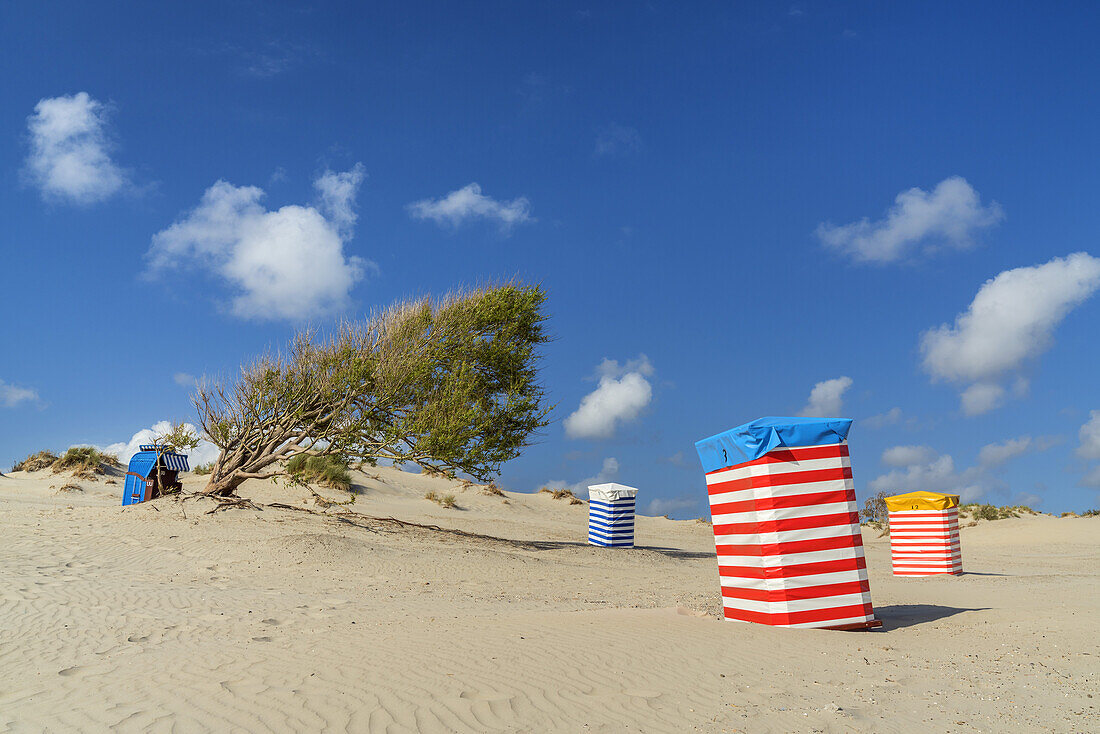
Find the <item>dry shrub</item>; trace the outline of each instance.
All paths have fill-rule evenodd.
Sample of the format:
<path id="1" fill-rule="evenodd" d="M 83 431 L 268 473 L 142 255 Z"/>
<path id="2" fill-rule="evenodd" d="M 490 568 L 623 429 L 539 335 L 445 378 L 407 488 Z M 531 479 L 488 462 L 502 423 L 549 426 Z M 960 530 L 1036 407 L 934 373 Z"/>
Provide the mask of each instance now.
<path id="1" fill-rule="evenodd" d="M 81 493 L 84 492 L 83 488 L 77 484 L 73 483 L 67 483 L 58 488 L 58 492 L 74 493 L 79 492 Z"/>
<path id="2" fill-rule="evenodd" d="M 712 524 L 711 520 L 710 520 L 705 517 L 699 517 L 694 521 L 699 524 L 711 525 Z"/>
<path id="3" fill-rule="evenodd" d="M 59 458 L 49 450 L 43 450 L 29 456 L 13 465 L 12 472 L 23 471 L 32 472 L 41 470 L 52 466 Z"/>
<path id="4" fill-rule="evenodd" d="M 570 505 L 584 505 L 585 503 L 584 501 L 574 496 L 570 500 Z"/>

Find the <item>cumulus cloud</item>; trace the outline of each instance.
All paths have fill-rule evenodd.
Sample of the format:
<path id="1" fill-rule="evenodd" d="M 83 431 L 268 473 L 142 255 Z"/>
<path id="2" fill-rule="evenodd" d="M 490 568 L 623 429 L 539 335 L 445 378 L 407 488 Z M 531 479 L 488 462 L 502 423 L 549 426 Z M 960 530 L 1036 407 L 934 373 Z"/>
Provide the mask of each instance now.
<path id="1" fill-rule="evenodd" d="M 319 206 L 288 205 L 276 210 L 268 210 L 260 203 L 264 190 L 253 186 L 238 187 L 221 180 L 206 190 L 199 205 L 170 227 L 154 235 L 147 257 L 151 273 L 162 273 L 172 266 L 195 266 L 212 272 L 231 284 L 236 292 L 230 304 L 231 313 L 242 318 L 299 321 L 344 310 L 350 304 L 350 291 L 372 263 L 344 253 L 344 245 L 352 237 L 355 218 L 353 201 L 364 174 L 359 165 L 345 173 L 324 172 L 314 183 L 319 195 Z"/>
<path id="2" fill-rule="evenodd" d="M 505 233 L 517 224 L 534 221 L 530 213 L 530 204 L 527 198 L 522 196 L 507 202 L 499 201 L 482 194 L 480 186 L 476 183 L 471 183 L 459 189 L 451 192 L 439 199 L 424 199 L 407 205 L 408 212 L 415 219 L 429 219 L 440 225 L 458 226 L 468 220 L 481 219 L 496 221 Z"/>
<path id="3" fill-rule="evenodd" d="M 333 223 L 350 236 L 358 217 L 354 208 L 356 195 L 365 175 L 365 169 L 361 163 L 357 163 L 349 172 L 334 172 L 327 169 L 315 182 L 315 186 L 319 193 L 321 209 Z"/>
<path id="4" fill-rule="evenodd" d="M 874 415 L 862 420 L 860 425 L 873 429 L 878 429 L 897 424 L 902 420 L 903 412 L 899 407 L 894 407 L 884 413 Z"/>
<path id="5" fill-rule="evenodd" d="M 825 223 L 819 225 L 815 233 L 826 246 L 859 262 L 886 263 L 903 259 L 919 249 L 928 252 L 940 247 L 966 249 L 974 246 L 977 232 L 995 224 L 1002 219 L 1002 210 L 995 201 L 983 207 L 978 193 L 964 178 L 956 176 L 942 180 L 930 193 L 916 187 L 899 193 L 883 219 L 873 222 L 866 218 L 841 226 Z"/>
<path id="6" fill-rule="evenodd" d="M 1100 489 L 1100 465 L 1097 465 L 1085 474 L 1079 482 L 1080 486 Z"/>
<path id="7" fill-rule="evenodd" d="M 583 499 L 587 499 L 589 486 L 613 481 L 619 473 L 619 463 L 615 457 L 604 458 L 600 471 L 595 475 L 581 480 L 575 483 L 570 483 L 563 480 L 552 480 L 545 483 L 545 487 L 556 490 L 561 489 L 569 489 L 575 495 Z"/>
<path id="8" fill-rule="evenodd" d="M 1076 453 L 1081 457 L 1088 460 L 1100 460 L 1100 410 L 1091 410 L 1089 420 L 1081 426 L 1078 434 L 1080 443 Z"/>
<path id="9" fill-rule="evenodd" d="M 897 468 L 870 481 L 869 486 L 872 491 L 884 491 L 892 493 L 902 493 L 922 490 L 958 494 L 966 501 L 977 499 L 988 491 L 988 487 L 979 481 L 981 474 L 979 469 L 972 467 L 961 472 L 957 470 L 952 455 L 939 455 L 933 453 L 905 467 Z"/>
<path id="10" fill-rule="evenodd" d="M 991 443 L 980 448 L 978 459 L 980 465 L 988 467 L 998 466 L 1013 458 L 1022 455 L 1032 447 L 1032 437 L 1026 435 L 1013 439 L 1009 439 L 999 443 Z"/>
<path id="11" fill-rule="evenodd" d="M 924 369 L 935 379 L 970 385 L 962 394 L 963 410 L 969 415 L 984 413 L 1000 405 L 1007 394 L 1001 380 L 1049 349 L 1053 342 L 1053 331 L 1068 313 L 1085 301 L 1100 287 L 1100 260 L 1082 252 L 1039 265 L 1005 271 L 983 284 L 967 310 L 957 316 L 953 325 L 944 324 L 923 333 L 920 344 Z M 1027 381 L 1017 378 L 1014 388 L 1017 393 L 1027 392 Z"/>
<path id="12" fill-rule="evenodd" d="M 799 416 L 816 417 L 833 417 L 838 416 L 842 413 L 843 393 L 850 388 L 853 383 L 852 378 L 845 376 L 816 383 L 812 389 L 806 406 L 799 412 Z"/>
<path id="13" fill-rule="evenodd" d="M 0 407 L 13 408 L 23 403 L 37 401 L 39 397 L 36 390 L 11 384 L 0 379 Z"/>
<path id="14" fill-rule="evenodd" d="M 601 129 L 598 133 L 594 153 L 597 157 L 635 152 L 641 149 L 642 142 L 640 133 L 634 128 L 613 123 Z"/>
<path id="15" fill-rule="evenodd" d="M 905 467 L 929 461 L 937 454 L 933 449 L 927 446 L 907 445 L 900 445 L 885 449 L 881 457 L 881 462 L 889 466 L 898 467 Z"/>
<path id="16" fill-rule="evenodd" d="M 619 424 L 634 420 L 652 399 L 652 388 L 648 379 L 655 373 L 647 357 L 643 354 L 621 366 L 616 360 L 604 359 L 598 368 L 599 380 L 597 388 L 583 398 L 577 410 L 567 417 L 563 423 L 568 438 L 609 438 L 613 436 Z"/>
<path id="17" fill-rule="evenodd" d="M 1060 437 L 1050 436 L 1024 436 L 986 445 L 979 450 L 977 464 L 964 469 L 958 469 L 953 457 L 948 454 L 940 454 L 929 446 L 895 446 L 884 451 L 881 462 L 895 468 L 869 482 L 870 490 L 899 493 L 922 490 L 960 494 L 965 502 L 976 500 L 993 491 L 1006 492 L 1008 488 L 1004 481 L 998 478 L 996 469 L 1008 461 L 1029 452 L 1046 450 L 1058 443 Z M 1031 505 L 1038 501 L 1032 498 Z"/>
<path id="18" fill-rule="evenodd" d="M 126 464 L 132 456 L 138 452 L 141 444 L 150 444 L 155 439 L 163 436 L 171 432 L 172 426 L 170 422 L 165 420 L 157 422 L 153 426 L 137 431 L 128 441 L 114 443 L 104 447 L 95 447 L 104 452 L 117 456 L 122 463 Z M 214 461 L 218 457 L 219 449 L 208 440 L 200 439 L 198 446 L 194 449 L 187 452 L 189 465 L 193 468 Z M 194 425 L 187 423 L 183 424 L 197 435 L 201 435 Z"/>
<path id="19" fill-rule="evenodd" d="M 62 200 L 86 206 L 109 198 L 130 184 L 127 175 L 111 158 L 105 106 L 84 91 L 74 95 L 41 99 L 35 106 L 34 114 L 27 118 L 31 149 L 26 161 L 26 174 L 48 200 Z"/>

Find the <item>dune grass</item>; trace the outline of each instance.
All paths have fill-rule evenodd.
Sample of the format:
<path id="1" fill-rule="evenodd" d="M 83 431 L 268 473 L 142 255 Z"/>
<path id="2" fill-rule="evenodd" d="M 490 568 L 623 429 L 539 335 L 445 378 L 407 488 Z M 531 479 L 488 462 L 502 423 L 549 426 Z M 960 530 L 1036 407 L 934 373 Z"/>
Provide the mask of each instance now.
<path id="1" fill-rule="evenodd" d="M 433 491 L 429 491 L 424 496 L 425 499 L 436 503 L 445 508 L 457 508 L 457 503 L 454 494 L 440 495 Z"/>
<path id="2" fill-rule="evenodd" d="M 104 453 L 92 447 L 71 447 L 63 455 L 54 461 L 50 468 L 54 474 L 66 471 L 72 471 L 76 477 L 90 477 L 96 474 L 105 474 L 104 467 L 120 467 L 120 461 L 113 455 Z"/>
<path id="3" fill-rule="evenodd" d="M 1026 515 L 1034 515 L 1041 514 L 1027 506 L 1004 506 L 1000 507 L 989 504 L 975 503 L 968 503 L 959 505 L 959 512 L 960 518 L 968 518 L 975 522 L 982 520 L 991 521 L 1020 517 Z"/>
<path id="4" fill-rule="evenodd" d="M 504 492 L 493 482 L 492 482 L 482 487 L 481 492 L 483 494 L 492 496 L 505 497 Z"/>
<path id="5" fill-rule="evenodd" d="M 563 499 L 568 499 L 570 505 L 581 505 L 585 502 L 574 495 L 571 489 L 551 489 L 544 486 L 539 491 L 540 494 L 545 493 L 550 495 L 552 499 L 558 500 Z"/>
<path id="6" fill-rule="evenodd" d="M 41 470 L 52 466 L 57 461 L 59 457 L 49 450 L 44 450 L 35 453 L 14 464 L 12 468 L 13 472 L 23 471 L 32 472 Z"/>
<path id="7" fill-rule="evenodd" d="M 304 484 L 317 484 L 335 489 L 347 491 L 351 491 L 351 479 L 348 466 L 341 458 L 333 456 L 316 456 L 299 454 L 286 463 L 286 469 L 289 475 L 294 479 Z"/>

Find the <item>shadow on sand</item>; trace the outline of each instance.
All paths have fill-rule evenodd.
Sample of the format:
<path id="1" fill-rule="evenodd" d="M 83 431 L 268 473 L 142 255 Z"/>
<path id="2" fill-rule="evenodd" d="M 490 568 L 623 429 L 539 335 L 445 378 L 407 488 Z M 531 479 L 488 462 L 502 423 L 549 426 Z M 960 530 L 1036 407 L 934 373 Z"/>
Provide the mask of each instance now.
<path id="1" fill-rule="evenodd" d="M 633 549 L 611 548 L 605 549 L 614 552 L 620 552 L 634 550 L 639 550 L 655 552 L 670 558 L 685 559 L 714 558 L 714 552 L 696 552 L 670 547 L 648 546 L 635 545 Z M 524 541 L 522 545 L 537 550 L 555 550 L 571 548 L 600 548 L 586 542 L 574 541 Z"/>
<path id="2" fill-rule="evenodd" d="M 983 611 L 990 608 L 962 608 L 925 604 L 902 604 L 879 607 L 875 606 L 875 615 L 883 624 L 883 630 L 898 629 L 936 621 L 964 612 L 975 611 Z"/>

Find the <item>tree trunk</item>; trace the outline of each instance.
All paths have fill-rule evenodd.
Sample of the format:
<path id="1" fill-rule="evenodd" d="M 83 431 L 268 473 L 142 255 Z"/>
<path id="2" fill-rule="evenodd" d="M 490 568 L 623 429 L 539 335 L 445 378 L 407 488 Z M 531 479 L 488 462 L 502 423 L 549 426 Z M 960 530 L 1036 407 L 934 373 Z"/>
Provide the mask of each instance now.
<path id="1" fill-rule="evenodd" d="M 247 480 L 232 472 L 225 476 L 218 476 L 212 472 L 211 478 L 202 493 L 209 496 L 220 496 L 225 497 L 232 496 L 236 493 L 236 489 Z"/>

